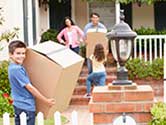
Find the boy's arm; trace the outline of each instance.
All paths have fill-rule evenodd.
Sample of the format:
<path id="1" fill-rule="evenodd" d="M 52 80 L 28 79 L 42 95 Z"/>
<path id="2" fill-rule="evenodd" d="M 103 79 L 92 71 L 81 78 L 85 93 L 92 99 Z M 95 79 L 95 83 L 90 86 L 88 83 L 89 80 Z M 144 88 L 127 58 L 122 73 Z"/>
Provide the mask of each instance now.
<path id="1" fill-rule="evenodd" d="M 39 99 L 48 105 L 51 106 L 55 104 L 55 100 L 51 98 L 47 98 L 40 93 L 33 85 L 29 84 L 25 85 L 26 89 L 35 97 Z"/>

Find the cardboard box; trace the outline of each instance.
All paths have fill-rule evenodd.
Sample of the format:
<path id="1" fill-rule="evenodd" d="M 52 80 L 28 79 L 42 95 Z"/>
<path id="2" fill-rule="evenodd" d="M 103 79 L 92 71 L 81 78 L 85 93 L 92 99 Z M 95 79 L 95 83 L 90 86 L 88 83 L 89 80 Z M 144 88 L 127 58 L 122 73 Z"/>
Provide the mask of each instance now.
<path id="1" fill-rule="evenodd" d="M 95 46 L 97 43 L 100 43 L 104 46 L 106 54 L 108 50 L 108 40 L 106 36 L 106 33 L 96 32 L 90 32 L 88 33 L 87 34 L 87 38 L 86 43 L 87 41 L 86 52 L 86 56 L 88 59 L 91 55 L 92 54 L 93 54 Z"/>
<path id="2" fill-rule="evenodd" d="M 36 98 L 36 102 L 37 112 L 39 112 L 39 111 L 44 113 L 45 118 L 53 117 L 54 112 L 57 111 L 62 111 L 67 108 L 68 105 L 70 101 L 72 94 L 77 82 L 77 80 L 81 71 L 84 60 L 83 58 L 74 52 L 60 44 L 54 42 L 48 41 L 49 42 L 42 43 L 35 46 L 31 49 L 29 48 L 27 51 L 27 57 L 23 64 L 25 67 L 32 83 L 43 95 L 49 98 L 54 98 L 56 102 L 56 104 L 52 107 L 51 108 L 46 105 L 42 102 Z"/>

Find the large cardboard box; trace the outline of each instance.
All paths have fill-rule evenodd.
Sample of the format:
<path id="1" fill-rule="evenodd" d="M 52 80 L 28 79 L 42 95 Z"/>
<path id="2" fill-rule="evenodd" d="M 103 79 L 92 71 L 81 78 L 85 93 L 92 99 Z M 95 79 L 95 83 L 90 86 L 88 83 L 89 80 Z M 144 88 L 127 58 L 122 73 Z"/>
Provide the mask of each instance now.
<path id="1" fill-rule="evenodd" d="M 91 55 L 92 54 L 93 54 L 95 46 L 97 43 L 100 43 L 104 46 L 106 54 L 107 54 L 109 46 L 108 48 L 108 40 L 106 36 L 106 33 L 98 32 L 90 32 L 88 33 L 87 34 L 87 38 L 86 43 L 87 41 L 86 52 L 86 56 L 88 59 Z"/>
<path id="2" fill-rule="evenodd" d="M 67 108 L 67 107 L 69 103 L 78 78 L 81 70 L 84 59 L 80 56 L 69 49 L 59 44 L 54 42 L 49 41 L 44 43 L 37 45 L 32 48 L 27 49 L 27 57 L 23 64 L 25 67 L 32 83 L 43 95 L 49 98 L 54 98 L 56 102 L 56 104 L 52 107 L 51 108 L 46 105 L 42 102 L 40 100 L 36 99 L 37 112 L 39 112 L 39 111 L 44 113 L 45 118 L 53 117 L 54 112 L 58 110 L 58 111 L 62 111 Z"/>

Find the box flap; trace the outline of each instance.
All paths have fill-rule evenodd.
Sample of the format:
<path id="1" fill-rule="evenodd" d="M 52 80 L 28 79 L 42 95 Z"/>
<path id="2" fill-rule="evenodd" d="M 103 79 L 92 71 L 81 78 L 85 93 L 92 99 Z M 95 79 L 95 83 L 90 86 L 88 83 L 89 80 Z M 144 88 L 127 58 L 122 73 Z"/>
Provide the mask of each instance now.
<path id="1" fill-rule="evenodd" d="M 71 50 L 67 48 L 64 49 L 53 53 L 48 54 L 47 56 L 53 60 L 58 64 L 62 66 L 64 68 L 79 62 L 84 60 L 82 57 Z"/>
<path id="2" fill-rule="evenodd" d="M 79 55 L 74 52 L 68 48 L 64 46 L 54 42 L 50 41 L 46 42 L 36 45 L 33 47 L 31 48 L 34 50 L 42 54 L 43 54 L 53 61 L 60 65 L 64 68 L 74 64 L 80 61 L 84 60 L 84 58 L 83 58 Z"/>
<path id="3" fill-rule="evenodd" d="M 65 49 L 66 47 L 60 44 L 56 43 L 52 41 L 46 41 L 48 42 L 44 42 L 36 45 L 32 47 L 31 48 L 36 51 L 42 53 L 46 55 L 55 51 L 58 51 L 62 49 Z"/>

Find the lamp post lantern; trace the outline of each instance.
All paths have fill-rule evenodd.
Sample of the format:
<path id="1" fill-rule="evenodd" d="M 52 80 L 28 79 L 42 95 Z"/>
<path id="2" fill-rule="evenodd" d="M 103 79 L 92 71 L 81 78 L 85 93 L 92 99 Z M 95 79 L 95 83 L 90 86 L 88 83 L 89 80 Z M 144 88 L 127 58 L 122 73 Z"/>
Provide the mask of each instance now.
<path id="1" fill-rule="evenodd" d="M 114 26 L 111 32 L 108 33 L 107 36 L 111 44 L 111 48 L 114 59 L 119 63 L 120 67 L 118 68 L 117 75 L 117 80 L 115 80 L 111 83 L 114 85 L 128 85 L 132 84 L 132 81 L 130 80 L 128 80 L 128 72 L 126 68 L 125 69 L 125 64 L 126 62 L 129 58 L 132 52 L 133 44 L 134 40 L 137 35 L 136 32 L 132 31 L 128 24 L 124 22 L 124 18 L 125 18 L 123 13 L 125 12 L 122 9 L 120 12 L 120 23 L 119 23 L 115 25 Z"/>

